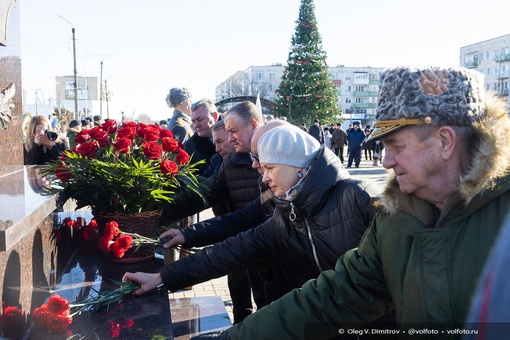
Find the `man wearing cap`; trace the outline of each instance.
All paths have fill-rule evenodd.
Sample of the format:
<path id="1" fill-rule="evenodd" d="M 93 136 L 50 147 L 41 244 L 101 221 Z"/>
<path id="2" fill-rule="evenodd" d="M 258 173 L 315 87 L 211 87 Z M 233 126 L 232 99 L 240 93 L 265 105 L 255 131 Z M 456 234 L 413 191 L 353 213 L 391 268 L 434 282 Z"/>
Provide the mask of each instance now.
<path id="1" fill-rule="evenodd" d="M 78 122 L 78 120 L 71 120 L 68 126 L 66 137 L 66 138 L 68 142 L 68 149 L 69 149 L 73 150 L 77 143 L 75 142 L 75 138 L 77 134 L 81 131 L 81 122 Z"/>
<path id="2" fill-rule="evenodd" d="M 193 132 L 192 124 L 190 115 L 192 102 L 190 92 L 185 88 L 179 88 L 171 88 L 166 98 L 167 105 L 174 110 L 173 114 L 168 123 L 167 129 L 173 132 L 175 139 L 183 143 L 192 136 Z"/>
<path id="3" fill-rule="evenodd" d="M 510 206 L 510 125 L 505 106 L 498 98 L 485 94 L 482 74 L 472 70 L 431 68 L 427 69 L 395 68 L 382 73 L 375 127 L 370 139 L 381 138 L 387 149 L 383 162 L 385 168 L 391 171 L 383 198 L 383 205 L 357 248 L 352 249 L 339 259 L 334 270 L 329 270 L 245 319 L 243 323 L 234 326 L 221 336 L 231 339 L 245 339 L 256 333 L 256 339 L 306 338 L 311 339 L 332 338 L 359 329 L 387 311 L 395 310 L 399 334 L 406 336 L 416 329 L 424 334 L 447 334 L 448 329 L 462 329 L 468 312 L 472 295 L 483 266 Z"/>

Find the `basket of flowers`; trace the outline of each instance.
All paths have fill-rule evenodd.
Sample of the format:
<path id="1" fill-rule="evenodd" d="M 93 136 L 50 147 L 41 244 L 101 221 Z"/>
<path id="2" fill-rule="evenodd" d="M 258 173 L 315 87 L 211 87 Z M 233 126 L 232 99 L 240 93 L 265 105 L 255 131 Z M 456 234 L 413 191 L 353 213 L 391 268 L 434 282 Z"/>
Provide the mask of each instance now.
<path id="1" fill-rule="evenodd" d="M 182 144 L 173 138 L 173 133 L 156 125 L 131 122 L 124 122 L 118 127 L 115 120 L 109 120 L 101 125 L 88 130 L 83 130 L 75 136 L 76 146 L 71 150 L 65 151 L 59 159 L 43 170 L 44 175 L 51 179 L 50 184 L 45 190 L 47 194 L 59 194 L 59 204 L 63 204 L 69 199 L 75 200 L 77 209 L 86 207 L 90 208 L 100 227 L 113 220 L 117 221 L 121 230 L 150 237 L 156 237 L 159 219 L 165 204 L 172 204 L 176 194 L 183 190 L 191 190 L 202 196 L 206 188 L 204 182 L 199 180 L 195 174 L 198 163 L 190 164 L 190 157 L 183 148 Z M 138 251 L 136 256 L 143 260 L 153 257 L 152 250 L 148 250 L 149 255 Z M 131 262 L 139 262 L 135 257 Z M 130 261 L 125 256 L 124 262 Z"/>

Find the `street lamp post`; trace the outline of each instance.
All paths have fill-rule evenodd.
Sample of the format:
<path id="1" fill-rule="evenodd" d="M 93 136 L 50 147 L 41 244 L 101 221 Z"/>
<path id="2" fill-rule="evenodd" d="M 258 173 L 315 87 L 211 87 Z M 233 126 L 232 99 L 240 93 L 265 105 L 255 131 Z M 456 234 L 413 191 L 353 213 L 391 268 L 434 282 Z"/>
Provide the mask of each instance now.
<path id="1" fill-rule="evenodd" d="M 70 24 L 72 28 L 73 49 L 74 76 L 74 91 L 75 99 L 74 97 L 75 107 L 75 111 L 72 119 L 76 119 L 78 116 L 78 93 L 77 88 L 78 90 L 77 77 L 76 56 L 75 30 L 74 25 L 66 19 L 60 15 L 57 15 L 62 19 Z"/>

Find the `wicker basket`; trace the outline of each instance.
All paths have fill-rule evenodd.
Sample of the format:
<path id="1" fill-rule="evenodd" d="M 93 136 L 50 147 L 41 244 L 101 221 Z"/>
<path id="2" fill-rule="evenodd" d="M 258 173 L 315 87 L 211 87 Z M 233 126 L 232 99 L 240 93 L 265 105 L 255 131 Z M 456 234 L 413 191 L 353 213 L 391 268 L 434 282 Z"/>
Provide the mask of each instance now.
<path id="1" fill-rule="evenodd" d="M 147 237 L 156 238 L 158 229 L 159 221 L 162 214 L 162 210 L 153 210 L 155 211 L 150 211 L 133 214 L 125 213 L 102 213 L 95 215 L 96 220 L 102 229 L 108 221 L 116 221 L 118 224 L 121 231 L 138 234 Z M 110 262 L 121 263 L 136 263 L 154 260 L 154 250 L 152 246 L 142 246 L 137 249 L 133 248 L 127 251 L 122 258 L 117 258 L 110 254 L 106 254 L 105 259 Z"/>

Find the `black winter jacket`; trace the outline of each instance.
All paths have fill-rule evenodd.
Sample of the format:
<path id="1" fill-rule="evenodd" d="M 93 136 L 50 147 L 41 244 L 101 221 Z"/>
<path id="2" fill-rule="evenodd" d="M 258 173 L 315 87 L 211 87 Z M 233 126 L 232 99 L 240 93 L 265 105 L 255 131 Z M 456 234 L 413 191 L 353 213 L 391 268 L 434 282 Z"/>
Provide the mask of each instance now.
<path id="1" fill-rule="evenodd" d="M 219 203 L 227 201 L 230 211 L 242 208 L 260 195 L 259 185 L 258 183 L 260 176 L 257 170 L 253 169 L 250 155 L 247 153 L 238 153 L 234 151 L 224 158 L 219 171 L 206 179 L 209 186 L 208 192 L 205 196 L 205 202 L 201 197 L 190 191 L 186 192 L 175 197 L 174 202 L 168 205 L 164 208 L 163 215 L 160 224 L 167 224 L 178 219 L 192 215 Z"/>
<path id="2" fill-rule="evenodd" d="M 195 284 L 245 268 L 259 267 L 263 268 L 277 263 L 290 287 L 299 287 L 309 279 L 317 277 L 322 270 L 333 268 L 339 256 L 343 255 L 347 250 L 356 247 L 369 224 L 374 212 L 372 204 L 379 192 L 376 186 L 349 178 L 349 174 L 342 168 L 339 159 L 328 149 L 322 148 L 302 185 L 299 195 L 291 202 L 273 198 L 276 207 L 273 216 L 263 224 L 209 247 L 203 249 L 194 254 L 162 268 L 160 272 L 165 286 L 171 291 L 175 291 L 183 287 Z M 289 215 L 291 211 L 297 216 L 291 221 Z"/>
<path id="3" fill-rule="evenodd" d="M 198 171 L 197 175 L 202 175 L 206 171 L 210 164 L 211 157 L 216 153 L 214 144 L 210 138 L 202 137 L 195 133 L 193 136 L 184 142 L 184 150 L 189 154 L 191 158 L 190 163 L 192 164 L 204 159 L 205 162 L 197 166 Z"/>

